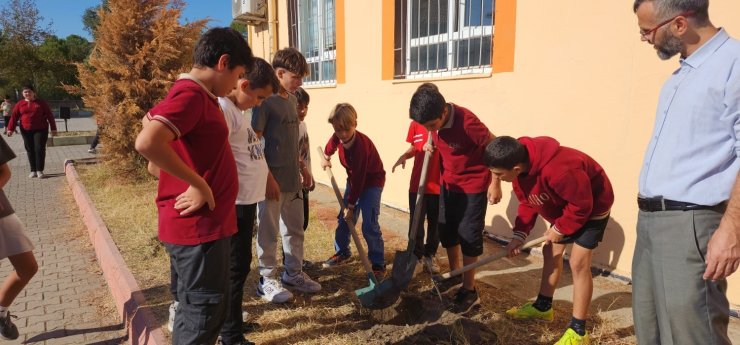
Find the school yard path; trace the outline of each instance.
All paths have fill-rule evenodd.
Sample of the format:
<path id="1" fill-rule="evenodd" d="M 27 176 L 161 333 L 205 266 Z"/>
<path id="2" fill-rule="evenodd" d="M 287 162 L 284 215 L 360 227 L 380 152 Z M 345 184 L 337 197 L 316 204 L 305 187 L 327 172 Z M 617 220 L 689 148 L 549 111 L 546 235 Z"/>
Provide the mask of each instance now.
<path id="1" fill-rule="evenodd" d="M 89 157 L 86 145 L 76 146 L 48 147 L 45 172 L 48 177 L 44 179 L 28 178 L 29 170 L 28 162 L 21 136 L 15 135 L 9 138 L 4 137 L 18 157 L 9 163 L 13 176 L 4 189 L 16 212 L 25 225 L 27 234 L 35 246 L 34 253 L 39 264 L 39 271 L 10 308 L 11 313 L 20 317 L 15 321 L 21 335 L 16 341 L 0 341 L 3 344 L 123 344 L 125 333 L 108 288 L 101 273 L 86 231 L 73 199 L 64 195 L 69 192 L 62 164 L 65 159 Z M 94 130 L 96 124 L 89 118 L 73 118 L 69 123 L 69 130 Z M 0 265 L 0 279 L 4 279 L 12 269 L 8 260 L 1 260 Z M 63 131 L 64 123 L 59 121 L 56 126 Z"/>

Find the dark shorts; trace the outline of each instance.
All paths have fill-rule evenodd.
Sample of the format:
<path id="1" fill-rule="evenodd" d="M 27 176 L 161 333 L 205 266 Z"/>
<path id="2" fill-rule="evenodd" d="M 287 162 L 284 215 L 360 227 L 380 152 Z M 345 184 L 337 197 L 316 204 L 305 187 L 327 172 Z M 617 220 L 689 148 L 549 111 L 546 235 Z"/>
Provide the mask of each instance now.
<path id="1" fill-rule="evenodd" d="M 468 194 L 448 191 L 442 186 L 440 192 L 439 225 L 439 235 L 441 244 L 445 248 L 453 247 L 459 244 L 463 255 L 470 257 L 475 257 L 480 256 L 483 252 L 483 234 L 486 210 L 487 208 L 487 193 Z"/>
<path id="2" fill-rule="evenodd" d="M 590 220 L 585 223 L 582 228 L 575 233 L 570 235 L 564 236 L 562 240 L 557 243 L 566 244 L 575 243 L 580 246 L 587 249 L 595 249 L 602 240 L 609 219 L 609 215 L 603 219 Z"/>

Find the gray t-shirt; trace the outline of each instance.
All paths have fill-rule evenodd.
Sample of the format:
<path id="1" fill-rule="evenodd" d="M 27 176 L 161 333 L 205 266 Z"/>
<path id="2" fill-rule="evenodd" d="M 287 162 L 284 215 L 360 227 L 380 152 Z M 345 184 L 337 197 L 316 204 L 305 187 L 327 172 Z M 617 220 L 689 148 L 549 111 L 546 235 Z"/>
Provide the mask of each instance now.
<path id="1" fill-rule="evenodd" d="M 0 165 L 6 164 L 12 159 L 16 158 L 16 155 L 2 137 L 0 137 Z M 0 218 L 5 217 L 14 213 L 13 209 L 3 190 L 0 188 Z"/>
<path id="2" fill-rule="evenodd" d="M 299 121 L 296 109 L 297 101 L 294 95 L 289 94 L 287 99 L 275 94 L 265 100 L 262 105 L 253 109 L 252 126 L 255 131 L 261 131 L 265 140 L 265 158 L 271 173 L 278 183 L 282 192 L 296 192 L 301 189 L 298 160 L 298 149 Z"/>

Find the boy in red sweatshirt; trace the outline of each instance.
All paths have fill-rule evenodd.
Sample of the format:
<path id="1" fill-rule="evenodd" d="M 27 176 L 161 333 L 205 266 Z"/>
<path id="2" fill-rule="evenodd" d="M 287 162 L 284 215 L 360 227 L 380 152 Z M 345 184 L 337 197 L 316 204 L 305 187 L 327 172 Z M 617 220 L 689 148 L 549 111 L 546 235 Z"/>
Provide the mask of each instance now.
<path id="1" fill-rule="evenodd" d="M 357 122 L 357 113 L 351 105 L 346 103 L 340 103 L 335 106 L 331 113 L 328 121 L 332 124 L 335 132 L 329 140 L 325 147 L 322 168 L 331 167 L 330 158 L 338 149 L 341 164 L 345 167 L 348 176 L 344 199 L 347 212 L 344 218 L 339 213 L 338 224 L 335 235 L 335 247 L 336 253 L 323 264 L 324 267 L 331 267 L 346 262 L 350 257 L 350 232 L 345 219 L 351 219 L 356 223 L 361 212 L 363 217 L 362 232 L 368 247 L 368 257 L 375 275 L 379 282 L 385 274 L 384 249 L 384 243 L 378 222 L 381 196 L 385 180 L 385 173 L 381 159 L 372 141 L 365 135 L 356 130 Z"/>
<path id="2" fill-rule="evenodd" d="M 411 118 L 432 133 L 435 148 L 425 146 L 425 150 L 438 149 L 442 164 L 441 184 L 440 188 L 439 231 L 440 242 L 446 250 L 451 271 L 474 263 L 483 252 L 483 232 L 485 224 L 486 202 L 493 204 L 501 200 L 500 181 L 493 176 L 484 163 L 483 155 L 486 147 L 495 137 L 476 115 L 466 108 L 447 102 L 434 84 L 424 84 L 417 89 L 410 102 L 409 113 Z M 455 286 L 462 285 L 456 292 L 451 310 L 456 313 L 466 313 L 481 304 L 475 285 L 475 269 L 471 269 L 459 276 L 449 279 L 440 289 L 444 294 Z"/>
<path id="3" fill-rule="evenodd" d="M 555 139 L 548 137 L 524 137 L 517 139 L 503 135 L 495 139 L 486 147 L 485 156 L 486 164 L 494 174 L 504 181 L 513 183 L 513 189 L 520 203 L 513 230 L 514 236 L 507 248 L 510 257 L 518 255 L 521 247 L 535 223 L 538 214 L 553 225 L 544 233 L 547 239 L 543 250 L 544 264 L 539 294 L 536 300 L 508 310 L 506 314 L 516 319 L 539 319 L 547 321 L 553 321 L 552 297 L 563 269 L 562 258 L 567 244 L 574 243 L 569 259 L 574 284 L 572 320 L 566 332 L 556 344 L 590 344 L 585 322 L 592 295 L 592 285 L 591 266 L 592 252 L 602 240 L 614 198 L 611 184 L 602 167 L 588 155 L 577 150 L 562 146 Z"/>

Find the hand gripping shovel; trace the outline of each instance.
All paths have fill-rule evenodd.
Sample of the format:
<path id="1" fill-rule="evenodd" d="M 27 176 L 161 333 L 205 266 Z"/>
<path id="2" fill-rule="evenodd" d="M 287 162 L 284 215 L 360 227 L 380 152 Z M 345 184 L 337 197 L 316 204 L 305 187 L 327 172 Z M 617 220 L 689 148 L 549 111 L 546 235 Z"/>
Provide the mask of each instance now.
<path id="1" fill-rule="evenodd" d="M 427 171 L 431 153 L 427 151 L 424 158 L 419 183 L 415 205 L 415 209 L 409 234 L 408 244 L 405 251 L 397 251 L 394 258 L 391 278 L 383 280 L 379 287 L 379 294 L 375 299 L 375 303 L 374 307 L 380 309 L 392 306 L 398 299 L 402 291 L 406 289 L 413 277 L 414 272 L 419 259 L 414 252 L 416 245 L 416 235 L 419 228 L 423 226 L 422 215 L 424 191 L 426 183 Z M 432 139 L 431 133 L 428 133 L 428 139 L 427 143 L 430 144 Z"/>
<path id="2" fill-rule="evenodd" d="M 372 308 L 375 304 L 375 299 L 378 294 L 378 283 L 373 273 L 372 267 L 365 250 L 356 231 L 354 221 L 350 219 L 345 219 L 358 252 L 370 285 L 366 287 L 355 290 L 355 293 L 358 297 L 362 306 L 369 308 Z M 344 214 L 344 201 L 330 167 L 323 170 L 325 170 L 331 182 L 335 194 L 340 207 L 340 213 Z M 324 157 L 324 153 L 320 146 L 318 149 L 320 157 Z"/>
<path id="3" fill-rule="evenodd" d="M 499 259 L 507 256 L 508 253 L 505 251 L 501 251 L 501 252 L 487 256 L 481 259 L 474 263 L 441 275 L 436 275 L 432 277 L 432 279 L 435 285 L 434 288 L 437 289 L 437 284 L 442 282 L 453 277 L 461 274 L 472 269 L 482 266 Z M 533 240 L 523 245 L 520 249 L 527 249 L 538 245 L 544 242 L 547 239 L 543 236 Z"/>

